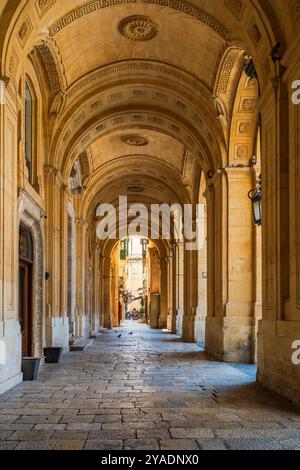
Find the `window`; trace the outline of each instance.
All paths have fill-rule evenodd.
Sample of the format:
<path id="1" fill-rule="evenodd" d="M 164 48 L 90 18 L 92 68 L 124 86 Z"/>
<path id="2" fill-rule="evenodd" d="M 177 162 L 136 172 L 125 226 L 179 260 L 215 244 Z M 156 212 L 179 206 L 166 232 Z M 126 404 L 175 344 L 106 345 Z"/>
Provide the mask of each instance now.
<path id="1" fill-rule="evenodd" d="M 25 155 L 26 165 L 28 170 L 29 178 L 28 178 L 31 184 L 33 183 L 33 100 L 31 92 L 27 83 L 25 83 Z"/>

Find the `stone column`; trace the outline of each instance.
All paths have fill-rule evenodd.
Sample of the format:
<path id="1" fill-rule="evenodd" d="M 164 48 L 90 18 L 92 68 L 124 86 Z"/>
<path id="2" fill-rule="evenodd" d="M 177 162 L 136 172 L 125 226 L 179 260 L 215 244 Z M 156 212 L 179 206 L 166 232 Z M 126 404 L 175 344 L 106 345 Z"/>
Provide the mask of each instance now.
<path id="1" fill-rule="evenodd" d="M 69 348 L 69 325 L 66 308 L 65 297 L 65 270 L 66 266 L 65 237 L 66 222 L 65 219 L 67 208 L 65 204 L 65 200 L 66 196 L 61 173 L 53 167 L 49 166 L 44 169 L 45 179 L 46 209 L 45 229 L 46 237 L 46 270 L 49 274 L 49 278 L 46 282 L 46 341 L 48 346 L 54 346 L 63 347 L 66 352 Z"/>
<path id="2" fill-rule="evenodd" d="M 103 275 L 103 327 L 110 329 L 112 328 L 112 323 L 111 300 L 111 257 L 105 257 L 103 261 L 103 270 L 104 268 Z"/>
<path id="3" fill-rule="evenodd" d="M 75 329 L 75 336 L 86 338 L 89 336 L 89 325 L 88 316 L 86 310 L 86 282 L 88 282 L 86 268 L 86 231 L 88 227 L 87 223 L 82 219 L 77 217 L 76 220 L 76 306 Z"/>
<path id="4" fill-rule="evenodd" d="M 167 320 L 167 329 L 172 332 L 173 330 L 173 317 L 174 313 L 173 306 L 174 308 L 173 299 L 174 294 L 173 289 L 173 252 L 172 248 L 170 248 L 169 255 L 167 259 L 167 274 L 168 282 L 167 291 L 168 299 Z"/>
<path id="5" fill-rule="evenodd" d="M 184 305 L 183 328 L 183 340 L 190 342 L 194 342 L 196 339 L 195 334 L 197 319 L 198 288 L 198 250 L 190 251 L 184 250 Z"/>
<path id="6" fill-rule="evenodd" d="M 228 168 L 215 175 L 206 193 L 208 209 L 208 309 L 206 343 L 206 348 L 208 352 L 220 360 L 231 362 L 252 362 L 252 340 L 254 316 L 253 235 L 253 224 L 251 204 L 247 196 L 248 192 L 252 187 L 252 178 L 250 168 Z"/>
<path id="7" fill-rule="evenodd" d="M 111 261 L 110 269 L 111 283 L 111 309 L 110 311 L 112 319 L 112 327 L 118 327 L 119 325 L 118 311 L 119 287 L 118 281 L 119 277 L 119 262 L 118 264 L 119 256 L 118 257 L 120 251 L 116 250 L 113 255 Z"/>
<path id="8" fill-rule="evenodd" d="M 99 250 L 98 246 L 95 242 L 92 248 L 93 252 L 92 275 L 92 302 L 91 325 L 91 335 L 94 336 L 99 333 L 100 325 L 100 269 Z"/>
<path id="9" fill-rule="evenodd" d="M 176 334 L 182 336 L 183 332 L 183 325 L 184 303 L 184 242 L 180 241 L 176 246 Z"/>
<path id="10" fill-rule="evenodd" d="M 196 341 L 205 344 L 205 330 L 206 326 L 207 306 L 207 240 L 206 242 L 207 234 L 207 225 L 206 208 L 206 204 L 201 204 L 201 210 L 198 217 L 199 230 L 199 234 L 198 269 L 198 297 L 197 316 L 198 320 L 196 325 L 195 336 Z"/>
<path id="11" fill-rule="evenodd" d="M 5 104 L 0 104 L 0 228 L 1 232 L 0 243 L 0 394 L 22 381 L 21 366 L 21 344 L 20 327 L 18 319 L 18 269 L 18 254 L 17 250 L 18 242 L 17 209 L 17 177 L 18 137 L 18 125 L 17 121 L 18 111 L 16 107 L 16 94 L 13 86 L 9 84 L 5 92 Z M 1 81 L 8 85 L 9 80 L 5 77 L 0 77 Z"/>
<path id="12" fill-rule="evenodd" d="M 287 50 L 283 61 L 287 69 L 284 75 L 285 82 L 278 78 L 269 83 L 262 96 L 260 104 L 263 125 L 262 136 L 262 171 L 263 217 L 262 235 L 263 269 L 263 306 L 262 319 L 259 323 L 258 342 L 258 380 L 262 384 L 300 404 L 300 370 L 299 365 L 294 364 L 292 358 L 294 351 L 292 347 L 294 342 L 300 340 L 300 294 L 299 231 L 299 189 L 300 147 L 299 141 L 300 127 L 300 107 L 292 102 L 292 82 L 300 77 L 300 69 L 294 47 Z"/>
<path id="13" fill-rule="evenodd" d="M 150 264 L 150 293 L 149 316 L 149 323 L 151 328 L 159 328 L 159 320 L 161 304 L 160 301 L 160 282 L 161 278 L 160 267 L 160 260 L 158 251 L 155 247 L 153 248 L 149 248 Z"/>
<path id="14" fill-rule="evenodd" d="M 167 324 L 168 308 L 168 262 L 169 262 L 168 258 L 160 258 L 160 294 L 161 292 L 160 299 L 160 312 L 158 320 L 158 328 L 166 328 Z"/>

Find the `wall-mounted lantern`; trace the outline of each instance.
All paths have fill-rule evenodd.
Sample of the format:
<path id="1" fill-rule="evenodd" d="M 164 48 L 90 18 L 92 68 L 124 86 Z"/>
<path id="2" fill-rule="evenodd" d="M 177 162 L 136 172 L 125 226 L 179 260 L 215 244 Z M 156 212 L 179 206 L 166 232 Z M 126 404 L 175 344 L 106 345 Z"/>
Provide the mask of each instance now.
<path id="1" fill-rule="evenodd" d="M 248 194 L 248 196 L 252 203 L 252 206 L 255 224 L 259 226 L 263 225 L 262 224 L 262 197 L 261 178 L 261 174 L 258 178 L 258 184 L 256 189 L 255 190 L 251 190 Z"/>

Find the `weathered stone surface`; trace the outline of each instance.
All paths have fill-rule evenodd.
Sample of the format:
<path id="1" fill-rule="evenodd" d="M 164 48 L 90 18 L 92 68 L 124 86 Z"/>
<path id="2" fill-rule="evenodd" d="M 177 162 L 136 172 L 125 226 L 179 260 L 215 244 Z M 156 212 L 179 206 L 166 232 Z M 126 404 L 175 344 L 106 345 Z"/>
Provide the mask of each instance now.
<path id="1" fill-rule="evenodd" d="M 160 446 L 161 450 L 199 450 L 199 446 L 198 446 L 196 441 L 192 439 L 162 439 L 160 442 Z"/>
<path id="2" fill-rule="evenodd" d="M 201 450 L 217 451 L 218 450 L 227 450 L 227 448 L 223 441 L 220 439 L 198 439 L 197 442 Z"/>
<path id="3" fill-rule="evenodd" d="M 59 440 L 55 443 L 54 450 L 79 450 L 83 449 L 85 442 L 85 440 L 77 440 L 73 439 L 69 440 L 65 439 L 67 440 Z"/>
<path id="4" fill-rule="evenodd" d="M 85 444 L 85 449 L 90 450 L 122 450 L 123 446 L 122 440 L 109 440 L 105 439 L 99 440 L 94 440 L 88 439 Z"/>
<path id="5" fill-rule="evenodd" d="M 38 449 L 105 449 L 187 450 L 260 449 L 295 449 L 300 447 L 300 427 L 299 410 L 286 401 L 255 384 L 255 368 L 247 365 L 241 369 L 213 361 L 195 345 L 179 342 L 176 337 L 139 326 L 134 333 L 140 335 L 142 341 L 117 345 L 113 331 L 95 340 L 91 349 L 80 354 L 80 361 L 72 355 L 64 355 L 58 368 L 53 368 L 50 375 L 46 367 L 41 368 L 40 377 L 42 381 L 30 384 L 24 383 L 0 398 L 2 422 L 0 426 L 0 442 L 3 448 Z M 116 381 L 121 388 L 127 384 L 129 374 L 137 374 L 139 382 L 143 382 L 152 395 L 139 400 L 110 395 L 110 390 L 115 388 Z M 44 404 L 44 397 L 56 389 L 64 391 L 64 407 L 54 408 L 55 401 L 47 407 L 35 408 L 36 401 L 42 396 L 40 404 Z M 94 370 L 104 367 L 106 398 L 97 395 L 98 386 L 93 385 Z M 17 415 L 11 412 L 11 403 L 26 393 L 26 406 L 20 407 Z M 114 356 L 114 367 L 108 368 L 103 363 L 108 351 Z M 131 357 L 135 358 L 132 364 L 134 370 L 130 372 Z M 78 377 L 78 368 L 83 371 L 82 377 Z M 125 367 L 128 374 L 122 374 Z M 75 390 L 69 383 L 74 383 Z"/>

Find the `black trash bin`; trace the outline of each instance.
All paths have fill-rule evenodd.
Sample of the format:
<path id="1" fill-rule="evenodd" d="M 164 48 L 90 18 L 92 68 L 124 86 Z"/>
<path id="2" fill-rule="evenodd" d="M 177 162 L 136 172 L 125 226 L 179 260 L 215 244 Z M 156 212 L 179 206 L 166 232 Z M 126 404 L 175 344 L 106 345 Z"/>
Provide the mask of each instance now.
<path id="1" fill-rule="evenodd" d="M 63 350 L 63 348 L 61 347 L 46 347 L 45 349 L 44 347 L 45 363 L 58 363 L 61 357 Z"/>
<path id="2" fill-rule="evenodd" d="M 22 366 L 23 380 L 26 381 L 32 381 L 36 380 L 38 375 L 41 359 L 39 358 L 22 358 Z"/>

